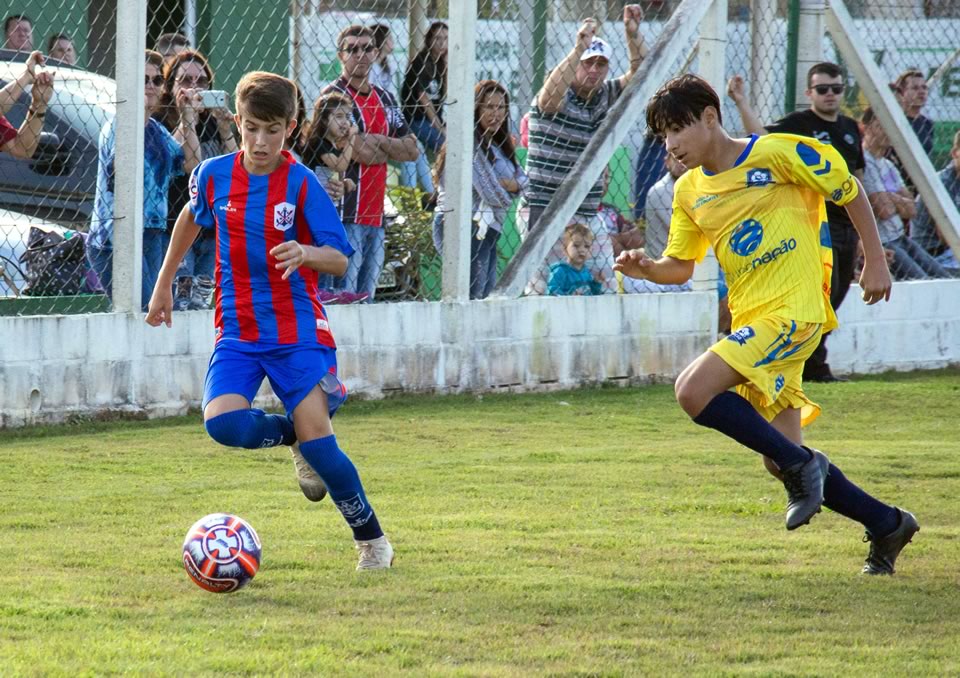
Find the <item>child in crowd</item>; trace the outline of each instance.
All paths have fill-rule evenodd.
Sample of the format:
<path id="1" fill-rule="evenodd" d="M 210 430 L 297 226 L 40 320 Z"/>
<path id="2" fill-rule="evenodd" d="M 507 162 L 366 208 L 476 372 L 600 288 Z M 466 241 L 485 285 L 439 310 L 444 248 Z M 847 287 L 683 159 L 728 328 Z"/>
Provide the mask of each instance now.
<path id="1" fill-rule="evenodd" d="M 302 162 L 313 169 L 325 189 L 331 179 L 340 180 L 351 162 L 353 155 L 352 141 L 359 131 L 352 119 L 353 102 L 348 96 L 338 92 L 330 92 L 319 97 L 315 104 L 312 120 L 305 132 L 302 153 Z M 351 179 L 342 179 L 345 193 L 353 192 L 357 187 Z"/>
<path id="2" fill-rule="evenodd" d="M 347 95 L 335 90 L 322 95 L 316 100 L 312 117 L 304 131 L 301 147 L 303 164 L 312 168 L 323 187 L 336 202 L 338 214 L 343 219 L 343 195 L 356 191 L 356 184 L 352 179 L 343 177 L 353 159 L 353 141 L 358 133 L 358 128 L 353 121 L 353 100 Z M 334 290 L 338 286 L 332 275 L 322 275 L 319 281 L 319 294 L 321 303 L 349 303 L 360 300 L 358 295 L 340 289 Z"/>
<path id="3" fill-rule="evenodd" d="M 328 492 L 353 533 L 360 556 L 357 570 L 390 568 L 394 553 L 366 496 L 355 466 L 339 447 L 330 420 L 346 397 L 346 388 L 337 376 L 336 348 L 325 311 L 317 299 L 317 274 L 343 275 L 353 252 L 335 208 L 314 174 L 283 148 L 297 124 L 297 87 L 292 81 L 271 73 L 255 72 L 246 74 L 236 87 L 236 123 L 241 133 L 241 151 L 204 161 L 191 175 L 189 202 L 180 213 L 145 319 L 150 326 L 172 325 L 172 283 L 180 262 L 202 228 L 217 230 L 216 341 L 206 376 L 203 403 L 204 426 L 211 437 L 223 445 L 250 449 L 290 445 L 300 486 L 307 499 L 318 502 Z M 286 415 L 268 414 L 250 406 L 265 376 L 286 409 Z"/>
<path id="4" fill-rule="evenodd" d="M 548 294 L 555 296 L 586 295 L 598 295 L 602 293 L 602 285 L 585 266 L 594 238 L 593 234 L 589 227 L 581 223 L 572 223 L 566 227 L 562 237 L 566 260 L 551 264 L 548 285 Z"/>

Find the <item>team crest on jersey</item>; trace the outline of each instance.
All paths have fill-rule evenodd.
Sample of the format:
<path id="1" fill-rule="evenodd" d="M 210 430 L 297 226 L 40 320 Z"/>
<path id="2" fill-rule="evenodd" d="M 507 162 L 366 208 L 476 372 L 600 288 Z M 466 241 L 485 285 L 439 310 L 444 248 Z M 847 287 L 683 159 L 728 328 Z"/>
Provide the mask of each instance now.
<path id="1" fill-rule="evenodd" d="M 730 334 L 727 339 L 735 342 L 742 346 L 750 339 L 755 336 L 755 331 L 749 326 L 745 326 Z"/>
<path id="2" fill-rule="evenodd" d="M 192 206 L 197 208 L 199 191 L 197 173 L 192 171 L 189 181 L 189 199 Z"/>
<path id="3" fill-rule="evenodd" d="M 274 228 L 282 231 L 286 231 L 294 225 L 295 207 L 292 203 L 282 202 L 274 206 Z"/>
<path id="4" fill-rule="evenodd" d="M 762 187 L 774 183 L 771 170 L 764 168 L 754 168 L 747 170 L 746 181 L 747 187 Z"/>

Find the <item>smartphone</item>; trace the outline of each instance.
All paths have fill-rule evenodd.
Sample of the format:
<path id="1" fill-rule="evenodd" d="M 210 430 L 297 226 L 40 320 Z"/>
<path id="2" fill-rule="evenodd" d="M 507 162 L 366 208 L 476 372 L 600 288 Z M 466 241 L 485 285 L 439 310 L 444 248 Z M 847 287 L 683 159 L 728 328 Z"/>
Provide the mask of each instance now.
<path id="1" fill-rule="evenodd" d="M 222 108 L 226 108 L 227 104 L 227 93 L 222 90 L 201 90 L 199 93 L 201 103 L 205 109 Z"/>

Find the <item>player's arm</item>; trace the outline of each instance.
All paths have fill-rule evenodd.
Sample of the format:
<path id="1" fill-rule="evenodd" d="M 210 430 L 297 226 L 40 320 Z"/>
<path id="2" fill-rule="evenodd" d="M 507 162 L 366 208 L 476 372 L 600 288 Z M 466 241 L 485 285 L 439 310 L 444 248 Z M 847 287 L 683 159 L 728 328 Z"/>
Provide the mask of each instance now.
<path id="1" fill-rule="evenodd" d="M 172 310 L 173 304 L 172 289 L 177 270 L 183 258 L 192 245 L 200 231 L 200 227 L 195 222 L 193 213 L 188 203 L 181 211 L 174 226 L 169 245 L 150 300 L 146 317 L 146 322 L 152 326 L 158 326 L 164 322 L 169 328 L 172 323 Z"/>
<path id="2" fill-rule="evenodd" d="M 665 285 L 671 284 L 678 285 L 685 283 L 692 277 L 695 265 L 695 260 L 679 259 L 667 256 L 654 260 L 647 256 L 643 248 L 623 251 L 617 258 L 613 268 L 625 275 L 634 278 L 645 279 L 658 284 Z"/>
<path id="3" fill-rule="evenodd" d="M 286 280 L 294 271 L 301 267 L 306 267 L 321 273 L 327 273 L 340 277 L 347 271 L 348 259 L 342 252 L 331 246 L 318 246 L 307 245 L 291 240 L 280 244 L 270 250 L 270 255 L 277 259 L 275 268 L 283 271 L 282 279 Z"/>
<path id="4" fill-rule="evenodd" d="M 859 235 L 864 255 L 864 266 L 859 282 L 862 289 L 862 298 L 869 305 L 882 300 L 889 300 L 892 287 L 891 279 L 883 247 L 881 243 L 874 214 L 865 190 L 856 177 L 852 177 L 859 189 L 856 197 L 844 205 L 846 211 Z"/>

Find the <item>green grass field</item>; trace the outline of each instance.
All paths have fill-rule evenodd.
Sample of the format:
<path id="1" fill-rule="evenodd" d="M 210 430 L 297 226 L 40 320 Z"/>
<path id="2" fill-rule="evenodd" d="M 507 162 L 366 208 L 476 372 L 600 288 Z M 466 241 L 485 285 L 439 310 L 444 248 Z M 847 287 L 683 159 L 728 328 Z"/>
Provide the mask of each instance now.
<path id="1" fill-rule="evenodd" d="M 687 421 L 666 386 L 524 395 L 401 399 L 350 403 L 337 419 L 339 439 L 359 467 L 370 497 L 398 552 L 393 571 L 356 574 L 352 540 L 329 500 L 313 506 L 300 497 L 287 449 L 227 451 L 207 439 L 198 417 L 152 422 L 89 424 L 0 433 L 0 557 L 0 675 L 178 674 L 183 675 L 567 676 L 608 675 L 957 675 L 960 671 L 960 596 L 958 592 L 960 371 L 860 378 L 855 383 L 809 387 L 826 412 L 808 433 L 810 443 L 826 451 L 849 476 L 886 500 L 900 503 L 917 514 L 923 529 L 901 557 L 895 578 L 867 578 L 858 574 L 867 550 L 861 527 L 827 511 L 793 534 L 783 530 L 784 489 L 765 473 L 757 455 Z M 231 596 L 205 593 L 187 579 L 179 560 L 185 530 L 200 516 L 218 511 L 235 512 L 252 522 L 263 540 L 263 568 L 249 587 Z"/>

